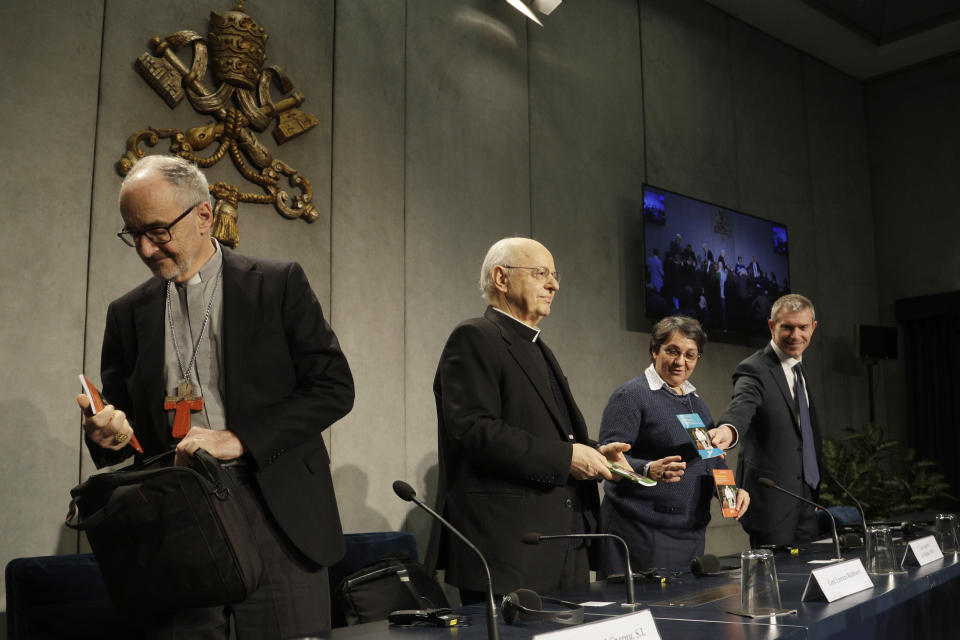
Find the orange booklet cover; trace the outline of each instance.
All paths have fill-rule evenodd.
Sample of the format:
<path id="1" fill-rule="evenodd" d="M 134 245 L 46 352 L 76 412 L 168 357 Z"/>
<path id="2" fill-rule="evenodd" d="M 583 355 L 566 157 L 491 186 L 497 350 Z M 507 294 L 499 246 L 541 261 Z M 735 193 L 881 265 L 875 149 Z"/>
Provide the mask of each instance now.
<path id="1" fill-rule="evenodd" d="M 735 518 L 737 515 L 736 501 L 737 489 L 734 477 L 734 472 L 729 469 L 714 469 L 712 472 L 714 477 L 718 499 L 720 500 L 722 514 L 724 518 Z"/>
<path id="2" fill-rule="evenodd" d="M 100 412 L 107 404 L 100 392 L 97 388 L 82 372 L 79 376 L 84 392 L 90 402 L 94 414 Z M 135 435 L 131 435 L 129 443 L 138 453 L 142 454 L 143 450 Z"/>

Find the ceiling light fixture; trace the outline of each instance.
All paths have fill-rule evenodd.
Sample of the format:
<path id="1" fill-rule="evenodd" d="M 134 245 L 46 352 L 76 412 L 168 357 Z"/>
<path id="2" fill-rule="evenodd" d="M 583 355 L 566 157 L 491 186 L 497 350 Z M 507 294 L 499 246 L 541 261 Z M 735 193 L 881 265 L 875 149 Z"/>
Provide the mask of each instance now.
<path id="1" fill-rule="evenodd" d="M 550 15 L 563 0 L 533 0 L 532 5 L 533 9 L 545 15 Z"/>
<path id="2" fill-rule="evenodd" d="M 544 26 L 524 0 L 505 0 L 513 7 L 541 27 Z"/>

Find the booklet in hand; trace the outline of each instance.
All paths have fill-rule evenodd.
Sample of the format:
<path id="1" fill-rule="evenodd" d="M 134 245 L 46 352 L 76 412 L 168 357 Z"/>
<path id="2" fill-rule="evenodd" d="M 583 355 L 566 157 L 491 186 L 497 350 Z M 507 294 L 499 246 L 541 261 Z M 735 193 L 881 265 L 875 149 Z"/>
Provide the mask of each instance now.
<path id="1" fill-rule="evenodd" d="M 82 373 L 79 376 L 84 392 L 90 403 L 91 409 L 94 414 L 99 413 L 108 403 L 94 384 Z M 138 453 L 143 454 L 143 450 L 134 434 L 129 438 L 129 443 Z"/>
<path id="2" fill-rule="evenodd" d="M 739 514 L 736 505 L 737 487 L 735 483 L 734 474 L 733 470 L 727 469 L 714 469 L 712 471 L 715 482 L 717 495 L 720 501 L 723 518 L 734 518 Z"/>
<path id="3" fill-rule="evenodd" d="M 691 441 L 702 459 L 706 459 L 723 455 L 723 449 L 713 446 L 708 431 L 699 415 L 695 413 L 679 414 L 676 416 L 684 428 Z"/>
<path id="4" fill-rule="evenodd" d="M 626 469 L 614 463 L 609 465 L 609 470 L 613 473 L 634 483 L 647 487 L 655 486 L 657 482 L 648 477 L 637 472 Z"/>

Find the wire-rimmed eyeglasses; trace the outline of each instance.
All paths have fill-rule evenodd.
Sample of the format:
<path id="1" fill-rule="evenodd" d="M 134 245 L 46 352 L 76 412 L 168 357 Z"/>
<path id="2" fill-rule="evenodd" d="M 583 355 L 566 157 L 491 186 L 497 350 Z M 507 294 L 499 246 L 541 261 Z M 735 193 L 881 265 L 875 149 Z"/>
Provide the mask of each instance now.
<path id="1" fill-rule="evenodd" d="M 671 345 L 663 348 L 664 353 L 671 359 L 674 360 L 682 356 L 685 361 L 689 363 L 693 363 L 700 359 L 701 354 L 694 351 L 682 352 L 676 347 Z"/>
<path id="2" fill-rule="evenodd" d="M 504 268 L 513 269 L 521 269 L 530 270 L 534 278 L 538 280 L 545 280 L 550 274 L 558 283 L 561 277 L 559 272 L 555 271 L 550 271 L 549 267 L 543 266 L 533 267 L 502 265 Z"/>

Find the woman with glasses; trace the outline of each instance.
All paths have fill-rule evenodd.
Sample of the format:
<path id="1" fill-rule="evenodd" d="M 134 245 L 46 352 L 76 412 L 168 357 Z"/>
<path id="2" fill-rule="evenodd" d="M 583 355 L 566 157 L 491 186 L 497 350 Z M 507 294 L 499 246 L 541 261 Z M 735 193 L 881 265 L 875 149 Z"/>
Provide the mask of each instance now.
<path id="1" fill-rule="evenodd" d="M 692 558 L 703 555 L 705 544 L 705 530 L 710 518 L 710 502 L 716 494 L 712 469 L 727 468 L 721 456 L 702 459 L 685 426 L 705 429 L 714 446 L 735 442 L 735 433 L 724 433 L 730 427 L 715 429 L 709 409 L 689 380 L 702 354 L 707 336 L 698 321 L 687 316 L 668 316 L 652 327 L 649 347 L 652 363 L 641 375 L 627 382 L 614 392 L 604 411 L 599 436 L 600 443 L 623 442 L 633 445 L 625 456 L 635 470 L 657 481 L 656 486 L 649 487 L 631 482 L 605 482 L 605 496 L 601 509 L 601 530 L 624 538 L 630 550 L 632 568 L 636 571 L 648 568 L 679 569 L 688 567 Z M 601 547 L 600 576 L 625 572 L 622 546 L 607 539 Z M 749 504 L 749 493 L 739 489 L 736 497 L 737 519 L 745 513 Z"/>

